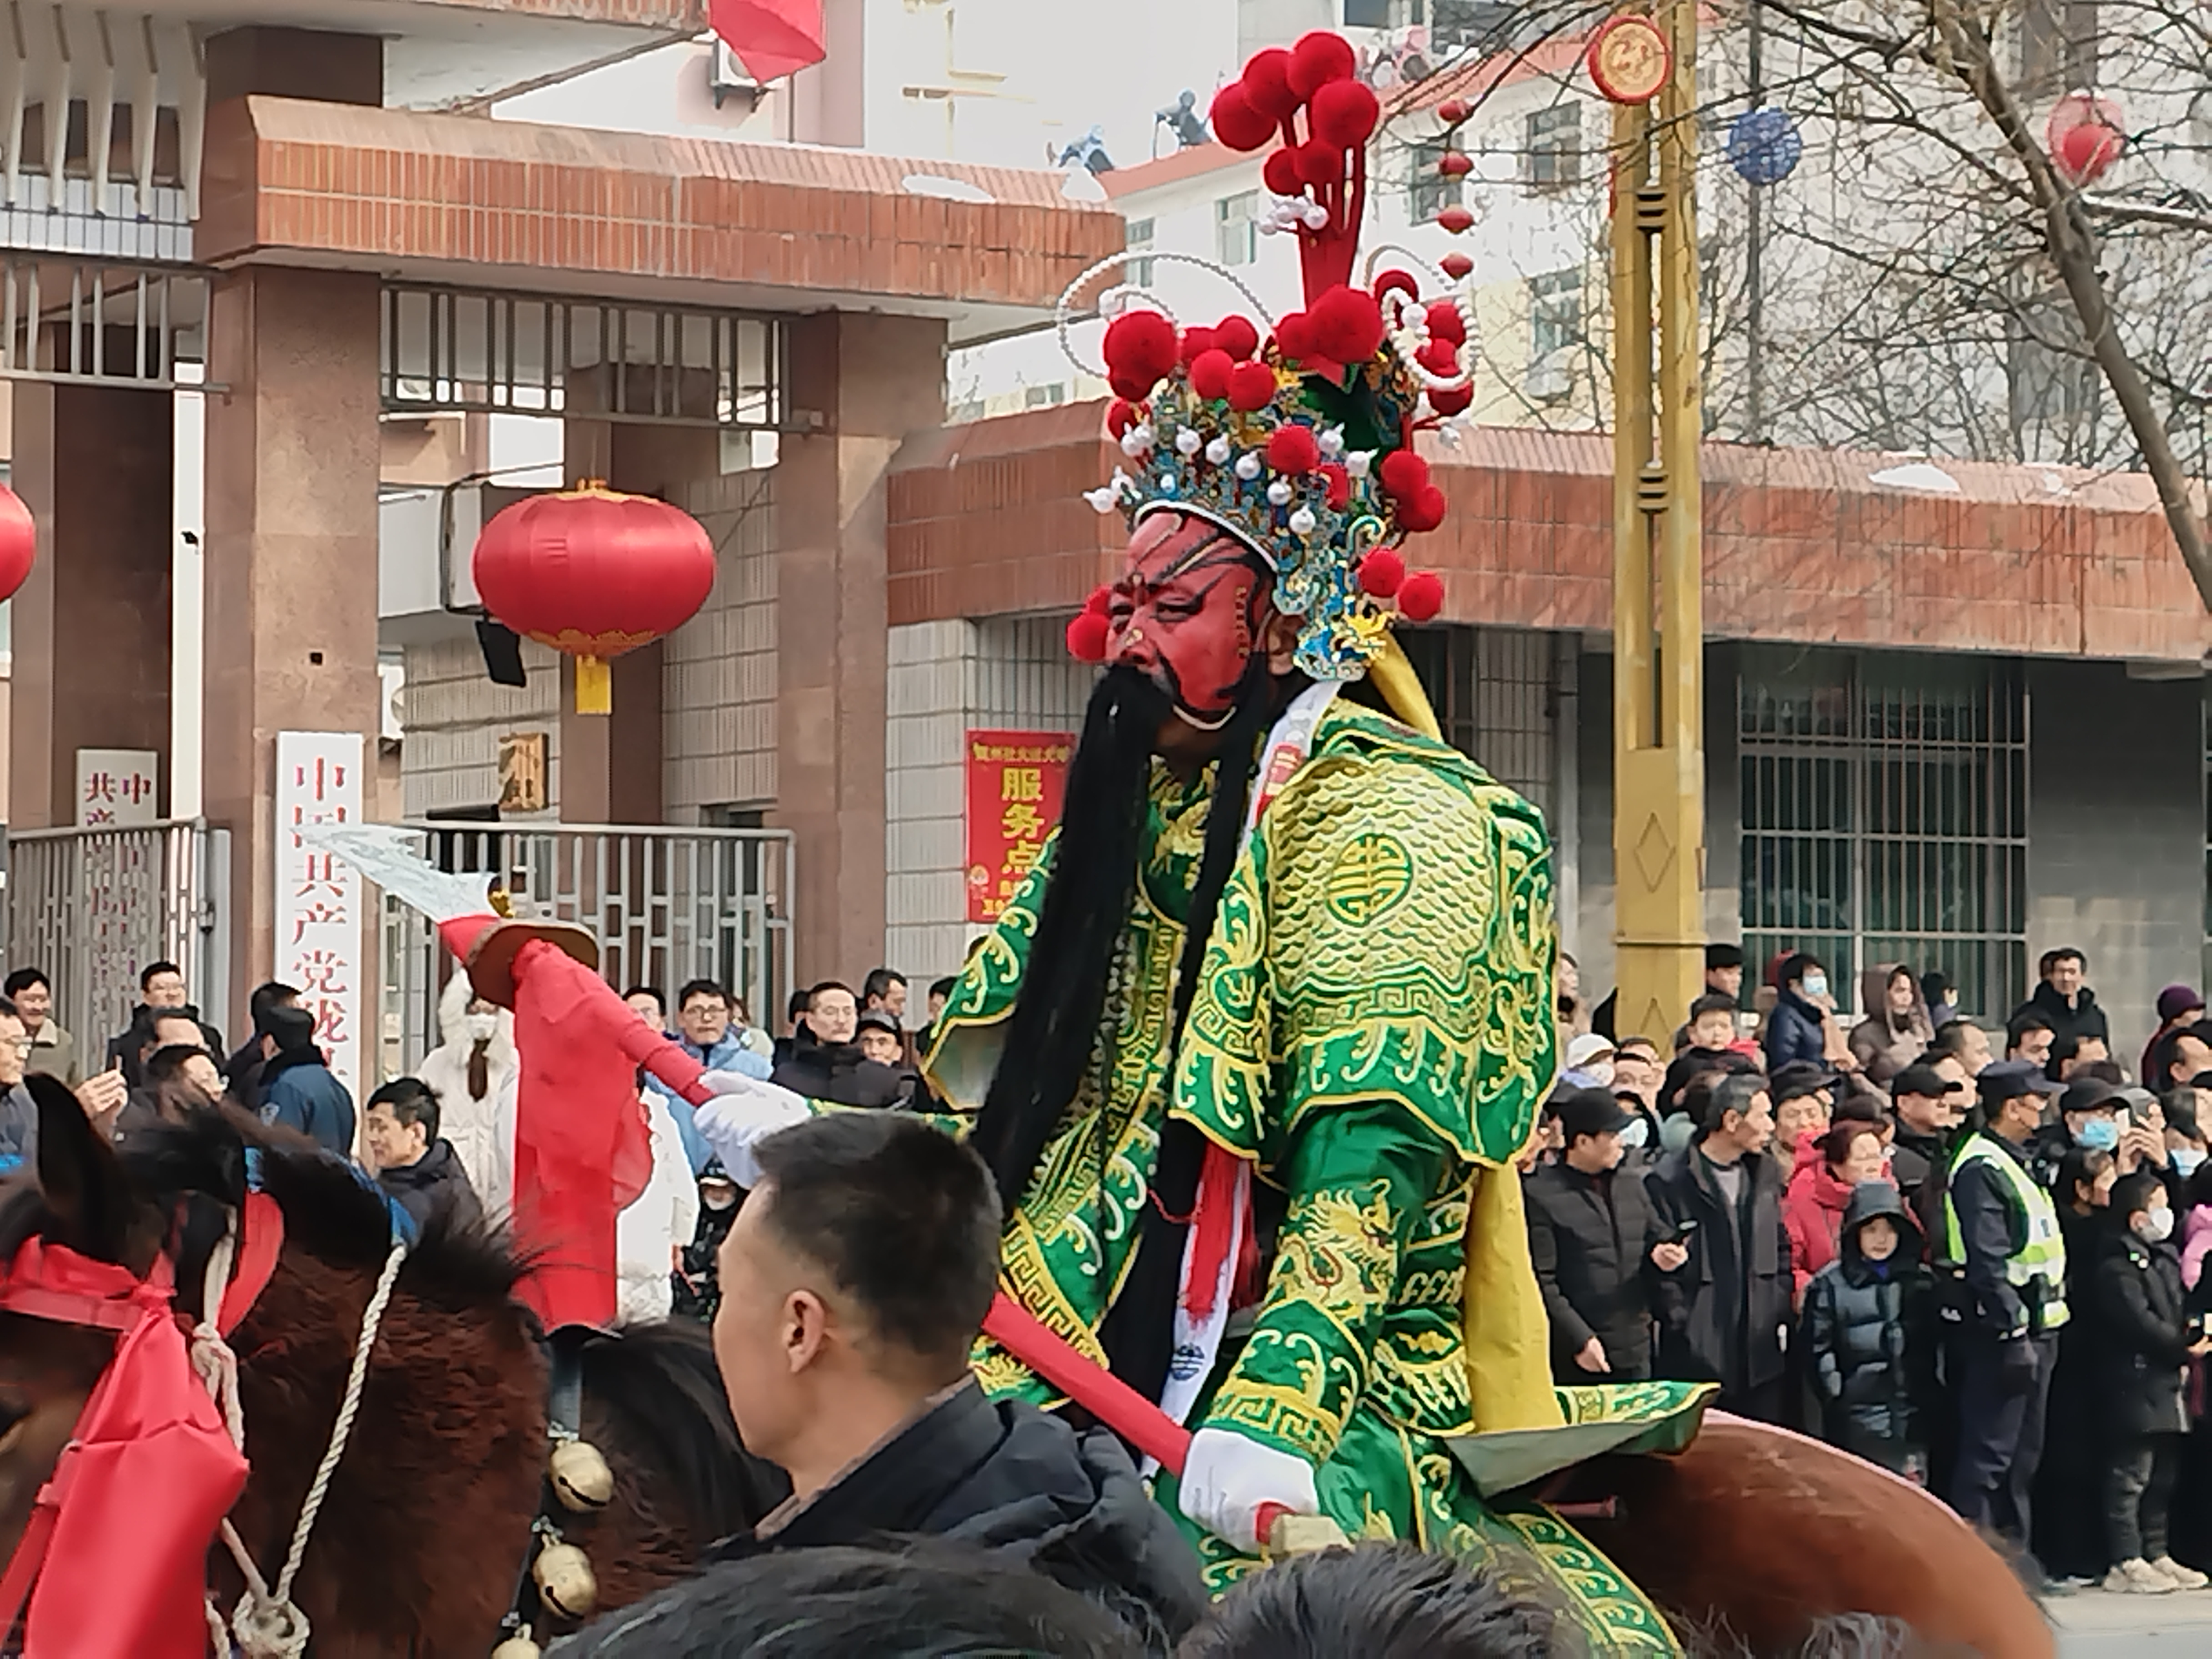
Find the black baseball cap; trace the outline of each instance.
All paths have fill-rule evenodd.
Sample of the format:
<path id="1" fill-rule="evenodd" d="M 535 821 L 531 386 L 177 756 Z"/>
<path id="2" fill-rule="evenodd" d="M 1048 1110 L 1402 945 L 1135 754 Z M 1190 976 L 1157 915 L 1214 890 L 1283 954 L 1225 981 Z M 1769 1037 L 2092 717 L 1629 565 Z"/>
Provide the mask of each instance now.
<path id="1" fill-rule="evenodd" d="M 1563 1144 L 1571 1146 L 1576 1138 L 1618 1132 L 1635 1120 L 1610 1092 L 1601 1089 L 1583 1088 L 1564 1091 L 1553 1097 L 1553 1109 L 1561 1127 Z"/>
<path id="2" fill-rule="evenodd" d="M 1906 1094 L 1933 1098 L 1940 1098 L 1967 1091 L 1967 1085 L 1960 1080 L 1948 1077 L 1930 1065 L 1915 1062 L 1897 1073 L 1892 1083 L 1893 1096 Z"/>
<path id="3" fill-rule="evenodd" d="M 1835 1073 L 1815 1062 L 1808 1060 L 1791 1060 L 1776 1068 L 1770 1077 L 1768 1091 L 1771 1103 L 1778 1108 L 1785 1100 L 1809 1096 L 1821 1090 L 1832 1087 L 1838 1079 Z"/>
<path id="4" fill-rule="evenodd" d="M 2122 1089 L 2099 1079 L 2087 1079 L 2069 1084 L 2060 1097 L 2057 1105 L 2061 1115 L 2114 1109 L 2125 1103 Z"/>
<path id="5" fill-rule="evenodd" d="M 2045 1076 L 2043 1069 L 2027 1060 L 1997 1060 L 1985 1066 L 1976 1079 L 1981 1102 L 1992 1105 L 2002 1101 L 2031 1095 L 2046 1097 L 2057 1093 L 2063 1086 Z"/>
<path id="6" fill-rule="evenodd" d="M 856 1022 L 855 1036 L 861 1030 L 872 1029 L 882 1030 L 896 1036 L 903 1036 L 899 1020 L 882 1009 L 873 1009 L 861 1014 Z"/>

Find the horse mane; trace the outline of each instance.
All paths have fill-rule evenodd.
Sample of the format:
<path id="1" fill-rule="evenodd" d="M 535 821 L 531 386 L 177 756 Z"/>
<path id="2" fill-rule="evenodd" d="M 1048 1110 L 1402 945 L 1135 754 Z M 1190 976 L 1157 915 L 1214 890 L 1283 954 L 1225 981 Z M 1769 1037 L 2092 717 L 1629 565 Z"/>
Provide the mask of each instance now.
<path id="1" fill-rule="evenodd" d="M 626 1450 L 649 1460 L 663 1473 L 700 1528 L 717 1538 L 751 1526 L 766 1516 L 790 1492 L 787 1477 L 746 1451 L 733 1420 L 706 1328 L 686 1321 L 637 1325 L 586 1340 L 581 1353 L 586 1400 L 606 1412 Z"/>

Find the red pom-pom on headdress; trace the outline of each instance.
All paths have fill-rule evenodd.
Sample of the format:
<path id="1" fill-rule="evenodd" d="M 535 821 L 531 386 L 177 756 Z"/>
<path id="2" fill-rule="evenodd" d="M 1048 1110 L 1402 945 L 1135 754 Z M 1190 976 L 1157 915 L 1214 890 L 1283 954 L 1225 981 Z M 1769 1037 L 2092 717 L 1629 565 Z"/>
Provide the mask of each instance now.
<path id="1" fill-rule="evenodd" d="M 1442 580 L 1432 572 L 1422 571 L 1408 575 L 1398 591 L 1397 605 L 1400 614 L 1410 621 L 1422 623 L 1432 619 L 1441 610 L 1443 595 Z"/>
<path id="2" fill-rule="evenodd" d="M 1410 532 L 1424 532 L 1436 529 L 1442 524 L 1448 510 L 1446 500 L 1440 489 L 1431 483 L 1398 501 L 1395 516 L 1399 528 Z M 1401 592 L 1401 608 L 1404 609 L 1404 599 Z"/>
<path id="3" fill-rule="evenodd" d="M 1269 154 L 1263 165 L 1262 178 L 1267 188 L 1277 196 L 1295 196 L 1299 192 L 1303 181 L 1299 170 L 1300 152 L 1299 149 L 1279 148 Z"/>
<path id="4" fill-rule="evenodd" d="M 1109 435 L 1117 441 L 1139 420 L 1139 414 L 1133 402 L 1117 398 L 1109 407 L 1105 424 Z"/>
<path id="5" fill-rule="evenodd" d="M 1363 592 L 1379 599 L 1389 599 L 1398 592 L 1406 574 L 1403 558 L 1389 548 L 1376 548 L 1368 553 L 1358 566 L 1358 578 Z"/>
<path id="6" fill-rule="evenodd" d="M 1373 91 L 1357 80 L 1330 80 L 1313 94 L 1309 112 L 1310 128 L 1319 141 L 1342 151 L 1364 143 L 1373 133 L 1379 120 L 1379 103 Z"/>
<path id="7" fill-rule="evenodd" d="M 1474 393 L 1471 384 L 1463 383 L 1456 386 L 1429 388 L 1426 394 L 1431 410 L 1439 416 L 1450 417 L 1463 413 L 1472 404 Z"/>
<path id="8" fill-rule="evenodd" d="M 1301 100 L 1289 83 L 1291 53 L 1283 47 L 1268 47 L 1259 52 L 1244 65 L 1241 82 L 1245 100 L 1253 110 L 1271 122 L 1279 123 L 1292 114 Z"/>
<path id="9" fill-rule="evenodd" d="M 1217 346 L 1201 353 L 1190 363 L 1188 380 L 1192 391 L 1200 398 L 1212 401 L 1229 397 L 1232 376 L 1237 366 L 1228 353 Z"/>
<path id="10" fill-rule="evenodd" d="M 1429 467 L 1425 459 L 1412 449 L 1399 449 L 1384 455 L 1377 465 L 1377 476 L 1385 489 L 1402 504 L 1430 483 Z"/>
<path id="11" fill-rule="evenodd" d="M 1373 356 L 1381 345 L 1386 331 L 1380 307 L 1374 295 L 1362 289 L 1340 285 L 1332 287 L 1314 303 L 1306 313 L 1311 324 L 1310 351 L 1307 355 L 1317 355 L 1343 364 L 1363 362 Z"/>
<path id="12" fill-rule="evenodd" d="M 1416 352 L 1416 362 L 1437 375 L 1450 377 L 1458 374 L 1460 368 L 1456 346 L 1453 341 L 1439 337 L 1432 337 Z"/>
<path id="13" fill-rule="evenodd" d="M 1264 146 L 1275 133 L 1275 124 L 1252 106 L 1242 84 L 1234 82 L 1218 91 L 1210 108 L 1210 120 L 1215 137 L 1230 149 L 1242 152 L 1255 151 Z"/>
<path id="14" fill-rule="evenodd" d="M 1216 343 L 1212 329 L 1194 326 L 1184 331 L 1181 336 L 1180 350 L 1182 362 L 1187 368 L 1202 353 L 1213 348 Z"/>
<path id="15" fill-rule="evenodd" d="M 1455 344 L 1464 342 L 1466 336 L 1465 321 L 1456 304 L 1450 300 L 1441 300 L 1429 304 L 1425 313 L 1427 325 L 1432 337 L 1447 340 Z"/>
<path id="16" fill-rule="evenodd" d="M 1103 357 L 1111 376 L 1133 383 L 1143 381 L 1146 391 L 1172 370 L 1180 360 L 1179 343 L 1175 328 L 1166 317 L 1153 310 L 1138 309 L 1124 313 L 1108 325 L 1103 342 Z"/>
<path id="17" fill-rule="evenodd" d="M 1087 598 L 1084 609 L 1085 613 L 1103 616 L 1109 615 L 1113 589 L 1110 585 L 1102 583 L 1096 587 Z"/>
<path id="18" fill-rule="evenodd" d="M 1070 621 L 1066 630 L 1066 646 L 1071 655 L 1081 661 L 1095 664 L 1103 662 L 1105 658 L 1109 621 L 1104 614 L 1086 610 Z"/>
<path id="19" fill-rule="evenodd" d="M 1286 79 L 1290 89 L 1301 101 L 1311 99 L 1319 88 L 1328 82 L 1352 79 L 1358 64 L 1351 44 L 1340 35 L 1328 31 L 1314 31 L 1302 37 L 1291 50 Z"/>
<path id="20" fill-rule="evenodd" d="M 1393 268 L 1378 274 L 1373 283 L 1371 290 L 1379 302 L 1386 294 L 1395 289 L 1405 293 L 1409 298 L 1418 298 L 1419 284 L 1413 276 L 1401 269 Z"/>
<path id="21" fill-rule="evenodd" d="M 1326 506 L 1334 510 L 1340 510 L 1349 504 L 1351 494 L 1351 483 L 1347 469 L 1340 462 L 1322 462 L 1317 469 L 1327 481 Z"/>
<path id="22" fill-rule="evenodd" d="M 1231 408 L 1243 412 L 1254 412 L 1267 406 L 1273 399 L 1277 386 L 1274 370 L 1263 362 L 1248 362 L 1237 365 L 1231 372 L 1229 382 L 1228 400 Z"/>
<path id="23" fill-rule="evenodd" d="M 1236 360 L 1241 362 L 1252 357 L 1258 349 L 1260 337 L 1256 327 L 1248 318 L 1232 315 L 1223 319 L 1213 330 L 1215 345 Z"/>
<path id="24" fill-rule="evenodd" d="M 1320 462 L 1320 448 L 1311 427 L 1295 422 L 1279 426 L 1270 435 L 1266 445 L 1266 456 L 1268 465 L 1279 473 L 1300 477 L 1311 471 Z"/>

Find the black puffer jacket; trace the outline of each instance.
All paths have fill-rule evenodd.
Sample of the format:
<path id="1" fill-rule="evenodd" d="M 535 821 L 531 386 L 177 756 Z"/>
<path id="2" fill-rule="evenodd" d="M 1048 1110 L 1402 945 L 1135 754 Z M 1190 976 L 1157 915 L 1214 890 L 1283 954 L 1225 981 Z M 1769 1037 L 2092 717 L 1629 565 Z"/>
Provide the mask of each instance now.
<path id="1" fill-rule="evenodd" d="M 2094 1320 L 2097 1339 L 2093 1352 L 2098 1390 L 2112 1434 L 2128 1437 L 2187 1430 L 2183 1388 L 2190 1340 L 2179 1261 L 2170 1243 L 2148 1243 L 2136 1236 L 2119 1216 L 2111 1216 L 2097 1241 L 2084 1313 Z"/>
<path id="2" fill-rule="evenodd" d="M 943 1537 L 981 1547 L 1046 1575 L 1108 1607 L 1153 1654 L 1165 1654 L 1205 1614 L 1208 1603 L 1196 1555 L 1165 1510 L 1152 1502 L 1120 1440 L 1103 1427 L 1083 1431 L 1022 1401 L 992 1401 L 972 1379 L 959 1385 L 828 1486 L 768 1517 L 753 1535 L 724 1540 L 709 1559 L 732 1559 L 771 1549 L 862 1544 L 904 1534 Z"/>
<path id="3" fill-rule="evenodd" d="M 1932 1282 L 1922 1263 L 1919 1227 L 1887 1182 L 1873 1182 L 1855 1188 L 1844 1214 L 1838 1256 L 1813 1276 L 1805 1295 L 1800 1333 L 1810 1380 L 1821 1405 L 1823 1438 L 1861 1456 L 1895 1467 L 1905 1450 L 1923 1444 L 1919 1418 L 1933 1375 Z M 1882 1265 L 1870 1262 L 1861 1251 L 1861 1230 L 1876 1218 L 1887 1218 L 1900 1235 L 1896 1249 Z"/>

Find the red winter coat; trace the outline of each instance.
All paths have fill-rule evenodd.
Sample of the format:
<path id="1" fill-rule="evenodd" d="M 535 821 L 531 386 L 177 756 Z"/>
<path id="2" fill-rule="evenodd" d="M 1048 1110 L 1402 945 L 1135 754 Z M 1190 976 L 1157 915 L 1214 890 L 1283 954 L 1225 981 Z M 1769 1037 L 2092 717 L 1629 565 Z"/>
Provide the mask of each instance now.
<path id="1" fill-rule="evenodd" d="M 1802 1147 L 1800 1162 L 1784 1199 L 1784 1225 L 1790 1240 L 1795 1292 L 1800 1301 L 1813 1275 L 1837 1257 L 1843 1217 L 1853 1190 L 1817 1152 L 1804 1158 Z M 1885 1171 L 1884 1178 L 1894 1186 L 1894 1179 Z"/>

